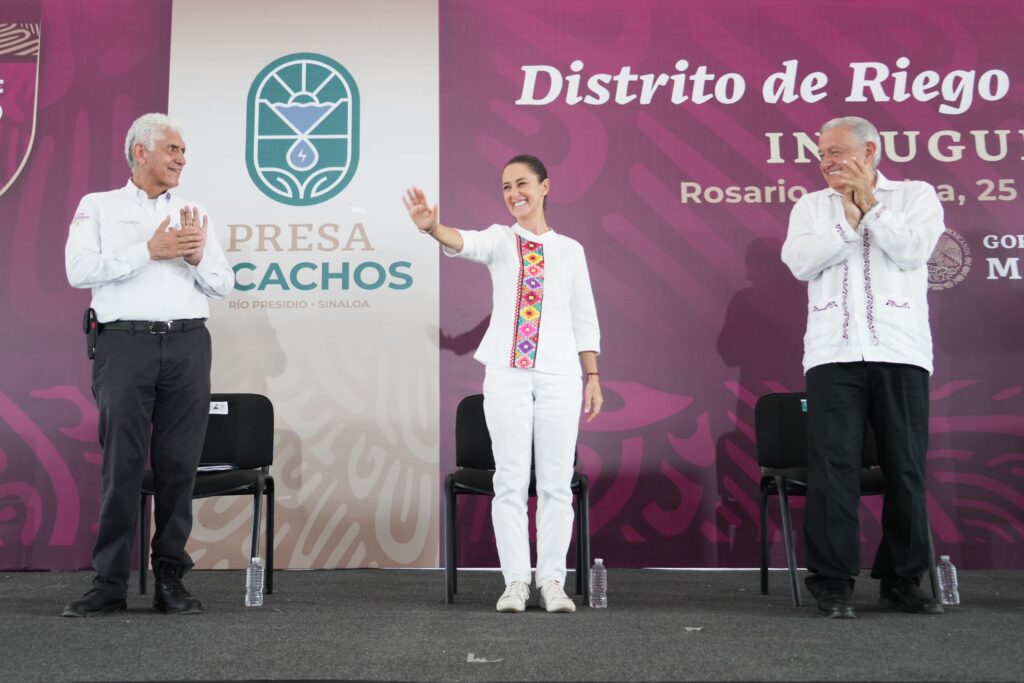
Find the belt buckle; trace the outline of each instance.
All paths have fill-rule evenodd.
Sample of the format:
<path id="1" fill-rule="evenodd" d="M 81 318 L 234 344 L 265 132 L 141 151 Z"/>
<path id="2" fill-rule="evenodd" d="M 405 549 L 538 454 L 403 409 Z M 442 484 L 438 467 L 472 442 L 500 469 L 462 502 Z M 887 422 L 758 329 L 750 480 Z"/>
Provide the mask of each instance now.
<path id="1" fill-rule="evenodd" d="M 171 330 L 171 325 L 172 321 L 152 321 L 148 323 L 148 333 L 152 335 L 157 334 L 168 334 Z"/>

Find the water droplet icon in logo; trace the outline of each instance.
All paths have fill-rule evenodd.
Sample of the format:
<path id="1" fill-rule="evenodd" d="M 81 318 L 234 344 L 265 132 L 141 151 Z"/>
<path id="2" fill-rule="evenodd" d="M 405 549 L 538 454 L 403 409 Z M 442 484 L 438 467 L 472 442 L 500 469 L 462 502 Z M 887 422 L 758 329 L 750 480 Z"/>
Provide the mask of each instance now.
<path id="1" fill-rule="evenodd" d="M 304 171 L 314 167 L 317 163 L 319 156 L 315 146 L 309 142 L 306 136 L 329 113 L 332 108 L 331 104 L 322 104 L 314 102 L 307 102 L 297 103 L 278 103 L 273 107 L 277 112 L 299 136 L 289 149 L 287 155 L 288 164 L 297 171 Z"/>
<path id="2" fill-rule="evenodd" d="M 304 138 L 300 138 L 290 147 L 287 157 L 289 165 L 295 169 L 300 171 L 304 171 L 316 165 L 319 157 L 315 147 L 308 142 Z"/>

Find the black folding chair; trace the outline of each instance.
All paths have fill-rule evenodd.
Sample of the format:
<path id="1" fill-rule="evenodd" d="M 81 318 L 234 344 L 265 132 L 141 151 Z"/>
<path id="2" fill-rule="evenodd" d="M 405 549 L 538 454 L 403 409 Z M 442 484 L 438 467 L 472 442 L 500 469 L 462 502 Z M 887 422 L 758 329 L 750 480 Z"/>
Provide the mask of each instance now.
<path id="1" fill-rule="evenodd" d="M 755 406 L 755 429 L 758 459 L 762 475 L 760 483 L 760 568 L 761 594 L 768 595 L 768 527 L 767 500 L 769 495 L 778 495 L 793 603 L 796 607 L 801 605 L 789 502 L 789 496 L 807 496 L 808 441 L 807 434 L 806 392 L 768 394 L 759 398 Z M 874 433 L 869 429 L 864 442 L 860 485 L 861 496 L 882 495 L 885 491 L 884 478 L 878 464 Z M 934 559 L 933 543 L 929 526 L 929 573 L 934 597 L 940 597 Z"/>
<path id="2" fill-rule="evenodd" d="M 274 480 L 268 471 L 273 461 L 274 423 L 273 406 L 267 397 L 255 394 L 211 394 L 211 408 L 203 450 L 193 492 L 194 499 L 218 496 L 253 495 L 253 521 L 250 557 L 258 556 L 262 498 L 266 496 L 266 554 L 265 587 L 268 594 L 273 592 L 274 510 Z M 139 540 L 139 590 L 145 595 L 149 551 L 150 497 L 155 495 L 152 470 L 144 473 L 140 499 Z M 222 466 L 229 469 L 207 471 Z"/>
<path id="3" fill-rule="evenodd" d="M 446 581 L 445 602 L 451 604 L 457 591 L 456 534 L 457 495 L 475 495 L 494 496 L 493 479 L 495 467 L 490 436 L 486 424 L 483 407 L 483 395 L 477 394 L 462 399 L 456 412 L 456 470 L 445 477 L 446 537 L 446 556 L 445 573 Z M 577 500 L 575 560 L 576 594 L 582 594 L 584 603 L 589 601 L 588 571 L 590 556 L 589 521 L 589 482 L 585 475 L 575 472 L 570 486 Z M 536 496 L 536 476 L 531 474 L 529 496 Z"/>

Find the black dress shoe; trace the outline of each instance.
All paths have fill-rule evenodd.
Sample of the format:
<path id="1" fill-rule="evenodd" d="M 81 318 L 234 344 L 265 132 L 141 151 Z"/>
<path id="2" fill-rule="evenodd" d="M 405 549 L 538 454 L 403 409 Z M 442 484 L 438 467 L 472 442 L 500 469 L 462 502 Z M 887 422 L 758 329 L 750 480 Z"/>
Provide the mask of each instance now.
<path id="1" fill-rule="evenodd" d="M 153 609 L 159 611 L 170 614 L 200 614 L 204 611 L 201 602 L 187 591 L 183 585 L 178 571 L 173 568 L 162 566 L 156 572 L 156 584 L 154 592 Z"/>
<path id="2" fill-rule="evenodd" d="M 91 589 L 80 599 L 69 603 L 63 608 L 62 617 L 91 617 L 126 610 L 127 605 L 126 600 L 97 589 Z"/>
<path id="3" fill-rule="evenodd" d="M 911 613 L 936 614 L 943 614 L 944 610 L 940 602 L 932 596 L 924 592 L 914 579 L 906 577 L 881 579 L 880 602 L 885 607 Z"/>
<path id="4" fill-rule="evenodd" d="M 818 609 L 831 619 L 854 619 L 856 616 L 851 600 L 851 596 L 844 592 L 836 590 L 823 590 L 816 595 Z"/>

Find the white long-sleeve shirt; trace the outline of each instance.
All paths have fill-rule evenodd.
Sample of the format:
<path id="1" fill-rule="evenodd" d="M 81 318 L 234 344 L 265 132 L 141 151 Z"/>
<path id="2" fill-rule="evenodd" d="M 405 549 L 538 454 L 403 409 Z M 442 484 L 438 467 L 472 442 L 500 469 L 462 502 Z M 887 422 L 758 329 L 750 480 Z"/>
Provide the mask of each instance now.
<path id="1" fill-rule="evenodd" d="M 193 205 L 167 191 L 152 200 L 129 180 L 126 186 L 112 191 L 87 194 L 81 201 L 71 224 L 65 251 L 65 262 L 68 279 L 73 288 L 92 288 L 92 305 L 101 323 L 123 320 L 178 320 L 210 317 L 208 298 L 226 298 L 234 284 L 234 274 L 218 241 L 212 223 L 208 227 L 203 256 L 198 266 L 187 264 L 183 258 L 156 261 L 150 257 L 147 243 L 163 220 L 170 215 L 170 229 L 179 228 L 180 208 Z M 198 207 L 201 215 L 207 215 L 203 207 Z"/>
<path id="2" fill-rule="evenodd" d="M 524 368 L 551 374 L 578 375 L 582 372 L 578 353 L 586 351 L 600 352 L 600 330 L 583 247 L 576 241 L 552 230 L 537 236 L 517 224 L 512 226 L 493 225 L 484 231 L 460 231 L 464 246 L 459 254 L 445 247 L 444 253 L 487 265 L 492 279 L 493 311 L 487 331 L 474 357 L 482 363 Z"/>
<path id="3" fill-rule="evenodd" d="M 869 361 L 911 364 L 933 371 L 932 347 L 927 300 L 928 260 L 945 229 L 941 204 L 932 186 L 922 181 L 891 181 L 878 172 L 874 194 L 877 204 L 860 220 L 860 233 L 848 225 L 840 193 L 829 188 L 802 196 L 791 212 L 787 237 L 782 249 L 782 259 L 797 278 L 808 282 L 808 317 L 803 365 L 805 371 L 823 363 Z"/>

